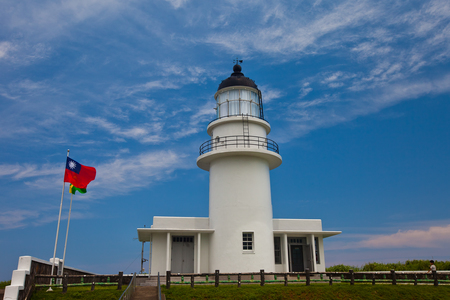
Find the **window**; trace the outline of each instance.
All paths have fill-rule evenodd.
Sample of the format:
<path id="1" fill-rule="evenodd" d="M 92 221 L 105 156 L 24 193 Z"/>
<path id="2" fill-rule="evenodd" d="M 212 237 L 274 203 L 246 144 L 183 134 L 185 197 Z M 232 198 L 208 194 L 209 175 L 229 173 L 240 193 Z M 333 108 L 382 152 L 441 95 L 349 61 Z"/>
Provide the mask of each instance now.
<path id="1" fill-rule="evenodd" d="M 281 264 L 281 241 L 280 237 L 274 237 L 274 248 L 275 260 L 275 264 Z"/>
<path id="2" fill-rule="evenodd" d="M 243 250 L 253 250 L 254 243 L 253 238 L 253 232 L 243 232 Z"/>
<path id="3" fill-rule="evenodd" d="M 217 107 L 216 105 L 217 115 L 218 118 L 230 116 L 247 115 L 257 117 L 261 117 L 260 106 L 260 100 L 258 94 L 253 91 L 240 89 L 234 89 L 220 93 L 216 98 Z"/>
<path id="4" fill-rule="evenodd" d="M 175 242 L 183 242 L 192 243 L 193 241 L 193 237 L 179 236 L 173 236 L 172 241 Z"/>
<path id="5" fill-rule="evenodd" d="M 320 264 L 319 250 L 319 246 L 318 237 L 315 237 L 314 239 L 315 247 L 315 251 L 316 263 L 319 264 Z"/>
<path id="6" fill-rule="evenodd" d="M 303 239 L 299 238 L 289 238 L 289 243 L 292 244 L 303 244 Z"/>

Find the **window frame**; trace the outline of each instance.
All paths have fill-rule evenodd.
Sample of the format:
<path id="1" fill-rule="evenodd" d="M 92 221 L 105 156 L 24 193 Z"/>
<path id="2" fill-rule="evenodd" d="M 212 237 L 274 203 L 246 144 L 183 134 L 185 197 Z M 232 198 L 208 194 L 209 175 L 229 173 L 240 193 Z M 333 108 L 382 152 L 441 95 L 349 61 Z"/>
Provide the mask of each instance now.
<path id="1" fill-rule="evenodd" d="M 315 256 L 316 264 L 320 264 L 320 256 L 319 243 L 319 239 L 318 237 L 314 237 L 315 254 Z"/>
<path id="2" fill-rule="evenodd" d="M 281 247 L 281 237 L 279 236 L 274 236 L 274 252 L 275 264 L 282 264 Z M 279 240 L 278 241 L 278 242 L 275 241 Z M 278 250 L 277 248 L 278 245 Z"/>
<path id="3" fill-rule="evenodd" d="M 242 249 L 243 253 L 254 253 L 255 249 L 255 245 L 254 232 L 252 231 L 243 231 L 242 234 Z M 250 236 L 250 240 L 248 240 L 249 236 Z M 250 245 L 250 250 L 249 248 Z"/>

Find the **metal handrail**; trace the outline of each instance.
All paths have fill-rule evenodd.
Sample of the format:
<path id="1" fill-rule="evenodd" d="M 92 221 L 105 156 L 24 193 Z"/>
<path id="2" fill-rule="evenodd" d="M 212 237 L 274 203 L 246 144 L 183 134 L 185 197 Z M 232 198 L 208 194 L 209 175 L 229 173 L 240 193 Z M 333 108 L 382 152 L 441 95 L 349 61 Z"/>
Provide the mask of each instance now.
<path id="1" fill-rule="evenodd" d="M 279 148 L 277 143 L 270 139 L 258 136 L 236 135 L 232 136 L 217 137 L 207 141 L 202 144 L 199 149 L 199 154 L 201 155 L 207 153 L 211 151 L 220 149 L 225 148 L 225 149 L 232 148 L 252 148 L 263 149 L 271 151 L 279 154 Z"/>
<path id="2" fill-rule="evenodd" d="M 131 281 L 128 286 L 119 299 L 120 300 L 131 300 L 131 299 L 136 287 L 136 274 L 135 272 Z"/>
<path id="3" fill-rule="evenodd" d="M 160 278 L 160 274 L 158 271 L 158 278 L 157 282 L 158 288 L 158 300 L 161 300 L 162 299 L 161 295 L 161 291 Z"/>

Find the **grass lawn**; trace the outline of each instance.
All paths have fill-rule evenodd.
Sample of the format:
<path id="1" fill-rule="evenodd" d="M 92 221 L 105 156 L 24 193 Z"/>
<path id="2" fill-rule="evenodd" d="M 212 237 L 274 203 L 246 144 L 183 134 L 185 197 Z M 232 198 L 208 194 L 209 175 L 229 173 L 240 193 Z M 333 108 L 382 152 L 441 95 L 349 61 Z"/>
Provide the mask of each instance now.
<path id="1" fill-rule="evenodd" d="M 52 288 L 54 292 L 46 292 L 47 288 L 42 288 L 34 293 L 31 298 L 31 300 L 44 300 L 65 299 L 102 300 L 115 300 L 119 299 L 119 298 L 126 288 L 126 286 L 123 286 L 122 290 L 117 290 L 117 285 L 113 286 L 96 286 L 94 291 L 91 291 L 91 286 L 83 286 L 71 287 L 69 286 L 66 294 L 62 294 L 62 288 Z"/>
<path id="2" fill-rule="evenodd" d="M 168 300 L 181 299 L 334 299 L 350 299 L 355 300 L 359 299 L 363 300 L 378 299 L 399 299 L 403 300 L 414 299 L 450 299 L 450 286 L 437 286 L 439 287 L 421 285 L 417 286 L 409 285 L 398 285 L 394 286 L 381 284 L 373 286 L 372 285 L 360 284 L 353 286 L 346 284 L 335 284 L 331 286 L 323 284 L 318 284 L 310 286 L 292 284 L 287 287 L 273 284 L 262 287 L 258 285 L 243 285 L 239 288 L 236 286 L 223 285 L 216 288 L 213 286 L 197 286 L 193 289 L 188 286 L 172 286 L 169 290 L 164 287 L 162 290 Z"/>

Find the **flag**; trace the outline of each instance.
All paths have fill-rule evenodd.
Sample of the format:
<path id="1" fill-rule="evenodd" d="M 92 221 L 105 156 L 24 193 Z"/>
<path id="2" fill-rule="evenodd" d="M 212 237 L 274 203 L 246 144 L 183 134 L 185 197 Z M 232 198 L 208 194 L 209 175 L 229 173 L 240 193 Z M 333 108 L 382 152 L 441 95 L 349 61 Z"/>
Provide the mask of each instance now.
<path id="1" fill-rule="evenodd" d="M 83 194 L 86 193 L 86 189 L 81 189 L 74 186 L 72 185 L 74 184 L 70 184 L 69 192 L 73 194 L 75 194 L 76 191 L 78 191 L 78 192 Z"/>
<path id="2" fill-rule="evenodd" d="M 90 182 L 95 179 L 96 174 L 96 170 L 95 168 L 82 165 L 67 156 L 65 173 L 64 182 L 69 182 L 74 186 L 80 189 L 85 189 Z"/>

